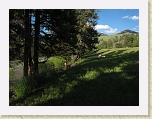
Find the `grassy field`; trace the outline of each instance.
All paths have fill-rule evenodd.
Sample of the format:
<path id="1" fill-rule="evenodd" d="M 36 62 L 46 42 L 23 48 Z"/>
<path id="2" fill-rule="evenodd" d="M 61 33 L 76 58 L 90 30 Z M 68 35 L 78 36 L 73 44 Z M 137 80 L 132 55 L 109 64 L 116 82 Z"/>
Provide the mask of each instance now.
<path id="1" fill-rule="evenodd" d="M 45 64 L 40 66 L 42 71 L 41 76 L 37 77 L 37 81 L 33 81 L 31 77 L 28 79 L 23 79 L 16 87 L 14 93 L 18 96 L 13 99 L 10 95 L 10 100 L 9 105 L 12 106 L 43 106 L 139 106 L 139 48 L 137 47 L 135 48 L 129 48 L 109 49 L 95 50 L 86 54 L 80 59 L 76 63 L 74 67 L 70 67 L 66 70 L 55 70 L 51 62 L 49 61 Z M 99 53 L 106 56 L 102 58 L 98 58 Z M 57 64 L 57 69 L 62 68 Z M 61 64 L 62 60 L 63 59 L 58 60 Z"/>

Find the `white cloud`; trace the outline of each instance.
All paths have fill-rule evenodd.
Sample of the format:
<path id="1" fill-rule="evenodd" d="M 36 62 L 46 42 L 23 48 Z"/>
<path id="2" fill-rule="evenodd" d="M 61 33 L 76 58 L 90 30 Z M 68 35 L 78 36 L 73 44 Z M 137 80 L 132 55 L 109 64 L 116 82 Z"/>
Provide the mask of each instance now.
<path id="1" fill-rule="evenodd" d="M 109 29 L 111 28 L 107 25 L 96 25 L 95 28 L 97 30 L 102 30 Z"/>
<path id="2" fill-rule="evenodd" d="M 101 33 L 105 33 L 109 34 L 113 33 L 117 33 L 117 28 L 112 28 L 108 25 L 96 25 L 95 28 L 96 30 L 100 30 Z"/>
<path id="3" fill-rule="evenodd" d="M 128 18 L 130 16 L 126 15 L 128 16 L 124 16 L 121 18 Z"/>
<path id="4" fill-rule="evenodd" d="M 132 16 L 128 19 L 134 20 L 135 20 L 135 21 L 139 19 L 139 17 L 137 16 Z"/>
<path id="5" fill-rule="evenodd" d="M 109 34 L 112 33 L 117 33 L 117 28 L 113 29 L 114 28 L 109 28 L 111 29 L 104 31 Z"/>
<path id="6" fill-rule="evenodd" d="M 133 31 L 134 29 L 134 31 L 138 29 L 136 28 L 132 28 Z"/>
<path id="7" fill-rule="evenodd" d="M 137 16 L 131 16 L 129 17 L 128 15 L 126 16 L 121 17 L 124 19 L 124 18 L 134 20 L 135 21 L 139 19 L 139 17 Z"/>
<path id="8" fill-rule="evenodd" d="M 139 30 L 140 29 L 136 26 L 133 28 L 132 29 L 133 31 L 138 32 Z"/>

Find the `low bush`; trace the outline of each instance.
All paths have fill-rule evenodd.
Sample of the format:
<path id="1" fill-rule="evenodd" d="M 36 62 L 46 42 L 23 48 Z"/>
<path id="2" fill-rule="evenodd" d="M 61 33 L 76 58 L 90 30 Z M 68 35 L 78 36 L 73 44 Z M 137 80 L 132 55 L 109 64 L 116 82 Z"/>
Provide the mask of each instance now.
<path id="1" fill-rule="evenodd" d="M 51 65 L 55 67 L 53 68 L 60 68 L 64 66 L 64 59 L 61 57 L 59 57 L 55 56 L 57 57 L 53 57 L 45 63 L 48 65 Z"/>

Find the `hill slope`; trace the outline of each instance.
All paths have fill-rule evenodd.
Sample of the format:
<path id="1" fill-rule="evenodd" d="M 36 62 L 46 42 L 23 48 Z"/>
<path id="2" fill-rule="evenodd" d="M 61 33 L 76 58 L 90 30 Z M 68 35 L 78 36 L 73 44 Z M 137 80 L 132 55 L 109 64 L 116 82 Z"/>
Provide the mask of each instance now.
<path id="1" fill-rule="evenodd" d="M 128 30 L 124 30 L 117 34 L 137 34 L 139 33 L 131 30 L 126 29 Z"/>
<path id="2" fill-rule="evenodd" d="M 117 37 L 118 38 L 123 35 L 126 34 L 138 34 L 140 33 L 130 30 L 126 29 L 128 30 L 124 30 L 119 33 L 110 35 L 107 35 L 102 33 L 100 34 L 103 34 L 98 37 L 99 39 L 99 41 L 103 40 L 107 41 L 105 40 L 111 39 L 115 39 Z"/>

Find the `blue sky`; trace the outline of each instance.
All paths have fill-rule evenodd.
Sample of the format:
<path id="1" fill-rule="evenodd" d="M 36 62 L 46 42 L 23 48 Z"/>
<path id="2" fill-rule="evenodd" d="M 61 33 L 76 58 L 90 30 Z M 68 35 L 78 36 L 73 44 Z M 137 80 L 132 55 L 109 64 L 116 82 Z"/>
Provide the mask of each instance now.
<path id="1" fill-rule="evenodd" d="M 132 30 L 138 32 L 139 32 L 139 10 L 137 9 L 101 9 L 98 13 L 99 18 L 97 22 L 99 23 L 95 26 L 95 29 L 99 32 L 107 34 L 113 34 L 123 31 L 121 30 L 125 30 L 127 29 Z"/>

